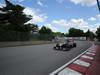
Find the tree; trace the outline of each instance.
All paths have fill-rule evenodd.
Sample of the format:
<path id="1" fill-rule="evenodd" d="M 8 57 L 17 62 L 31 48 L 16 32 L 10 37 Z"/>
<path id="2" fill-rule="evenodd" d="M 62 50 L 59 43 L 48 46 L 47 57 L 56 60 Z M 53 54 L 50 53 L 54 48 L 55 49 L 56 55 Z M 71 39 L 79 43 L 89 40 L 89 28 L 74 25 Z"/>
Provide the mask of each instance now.
<path id="1" fill-rule="evenodd" d="M 32 24 L 32 31 L 34 32 L 38 32 L 39 30 L 38 25 L 34 24 Z"/>
<path id="2" fill-rule="evenodd" d="M 96 36 L 99 41 L 100 41 L 100 25 L 98 29 L 97 27 L 96 35 L 98 36 Z"/>
<path id="3" fill-rule="evenodd" d="M 10 30 L 19 31 L 23 31 L 23 27 L 24 28 L 30 27 L 28 26 L 24 26 L 26 22 L 28 22 L 31 18 L 31 16 L 28 16 L 23 13 L 23 11 L 25 8 L 23 6 L 17 5 L 12 4 L 12 3 L 7 0 L 5 0 L 6 6 L 1 8 L 0 9 L 1 12 L 4 12 L 2 13 L 0 13 L 0 25 L 3 25 L 3 28 L 5 24 L 5 29 L 8 30 L 6 29 Z M 24 30 L 25 30 L 26 29 L 24 29 Z"/>
<path id="4" fill-rule="evenodd" d="M 30 32 L 32 28 L 30 28 L 32 27 L 28 24 L 25 23 L 28 22 L 30 19 L 31 21 L 31 16 L 29 15 L 24 14 L 23 11 L 25 8 L 23 6 L 19 5 L 12 4 L 10 1 L 6 0 L 5 1 L 5 6 L 4 7 L 0 7 L 0 41 L 18 41 L 16 40 L 20 41 L 18 40 L 23 41 L 25 41 L 30 39 Z"/>
<path id="5" fill-rule="evenodd" d="M 69 34 L 67 33 L 64 35 L 67 37 L 69 37 Z"/>
<path id="6" fill-rule="evenodd" d="M 57 36 L 61 37 L 65 36 L 65 34 L 60 32 L 53 32 L 53 34 L 56 38 Z"/>
<path id="7" fill-rule="evenodd" d="M 52 34 L 52 30 L 51 29 L 44 26 L 39 30 L 40 35 L 41 34 L 49 34 L 47 35 Z"/>
<path id="8" fill-rule="evenodd" d="M 40 35 L 39 39 L 40 37 L 40 40 L 52 40 L 54 37 L 53 33 L 51 29 L 44 26 L 39 30 Z"/>
<path id="9" fill-rule="evenodd" d="M 33 32 L 38 32 L 39 28 L 38 30 L 38 25 L 29 23 L 30 24 L 27 24 L 23 25 L 27 28 L 24 28 L 28 30 L 26 31 L 30 31 L 31 30 Z M 30 27 L 27 27 L 28 26 Z"/>
<path id="10" fill-rule="evenodd" d="M 90 37 L 91 33 L 89 29 L 85 34 L 86 37 Z"/>
<path id="11" fill-rule="evenodd" d="M 70 28 L 69 31 L 69 36 L 72 37 L 79 37 L 84 36 L 84 34 L 83 30 L 78 29 L 74 28 Z"/>
<path id="12" fill-rule="evenodd" d="M 92 31 L 88 30 L 89 31 L 85 32 L 85 37 L 88 39 L 94 39 L 95 35 Z"/>

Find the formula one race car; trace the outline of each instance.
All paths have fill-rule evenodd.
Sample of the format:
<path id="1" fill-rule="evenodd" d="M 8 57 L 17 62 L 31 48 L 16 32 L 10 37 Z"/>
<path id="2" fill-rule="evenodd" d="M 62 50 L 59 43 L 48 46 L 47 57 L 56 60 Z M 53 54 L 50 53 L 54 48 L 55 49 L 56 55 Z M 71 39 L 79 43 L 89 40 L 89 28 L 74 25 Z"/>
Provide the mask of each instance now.
<path id="1" fill-rule="evenodd" d="M 54 49 L 57 50 L 69 50 L 74 47 L 76 47 L 76 42 L 73 40 L 67 40 L 67 42 L 62 44 L 57 43 L 55 47 L 54 45 Z"/>
<path id="2" fill-rule="evenodd" d="M 72 47 L 76 47 L 76 42 L 73 40 L 67 40 L 68 45 Z"/>

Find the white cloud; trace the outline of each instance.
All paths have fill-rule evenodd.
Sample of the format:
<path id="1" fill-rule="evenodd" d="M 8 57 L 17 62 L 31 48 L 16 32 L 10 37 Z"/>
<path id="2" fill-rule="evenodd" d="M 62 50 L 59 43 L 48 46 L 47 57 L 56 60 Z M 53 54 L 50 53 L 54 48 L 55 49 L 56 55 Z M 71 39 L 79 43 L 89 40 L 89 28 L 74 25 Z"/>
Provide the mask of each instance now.
<path id="1" fill-rule="evenodd" d="M 75 26 L 80 25 L 89 25 L 87 24 L 89 23 L 84 20 L 80 18 L 81 19 L 70 19 L 72 20 L 67 23 L 70 25 L 77 25 Z"/>
<path id="2" fill-rule="evenodd" d="M 79 19 L 72 19 L 68 21 L 64 20 L 65 19 L 59 20 L 55 20 L 51 22 L 54 24 L 56 24 L 62 26 L 67 29 L 73 27 L 75 28 L 84 30 L 85 32 L 89 29 L 94 32 L 96 31 L 96 30 L 100 25 L 100 23 L 94 24 L 89 24 L 89 22 L 85 21 L 85 20 L 81 18 Z M 99 18 L 100 18 L 99 14 L 98 17 Z"/>
<path id="3" fill-rule="evenodd" d="M 45 26 L 49 28 L 54 32 L 58 32 L 58 29 L 52 25 L 50 24 L 46 24 Z"/>
<path id="4" fill-rule="evenodd" d="M 37 4 L 42 7 L 44 6 L 42 2 L 39 0 L 37 2 Z"/>
<path id="5" fill-rule="evenodd" d="M 96 30 L 100 25 L 99 20 L 100 22 L 100 14 L 97 15 L 93 17 L 87 18 L 85 21 L 83 18 L 73 19 L 67 20 L 63 19 L 59 20 L 53 20 L 52 23 L 53 24 L 61 26 L 65 29 L 65 28 L 68 29 L 72 27 L 84 30 L 85 32 L 89 29 L 94 32 L 96 31 Z M 97 24 L 96 25 L 96 23 L 97 23 Z M 59 30 L 60 30 L 60 29 L 59 28 Z"/>
<path id="6" fill-rule="evenodd" d="M 63 19 L 61 20 L 55 20 L 51 22 L 54 24 L 55 24 L 67 26 L 73 26 L 84 25 L 88 25 L 88 22 L 87 22 L 80 18 L 81 19 L 72 19 L 69 21 Z"/>
<path id="7" fill-rule="evenodd" d="M 18 2 L 22 2 L 26 0 L 13 0 L 11 1 Z"/>
<path id="8" fill-rule="evenodd" d="M 82 30 L 87 31 L 89 29 L 93 30 L 93 28 L 92 25 L 89 24 L 87 21 L 85 21 L 84 19 L 80 18 L 79 19 L 72 19 L 68 21 L 63 19 L 62 20 L 54 20 L 54 21 L 52 21 L 52 24 L 60 25 L 60 26 L 63 26 L 65 28 L 68 29 L 68 28 L 71 28 L 74 27 L 74 28 L 82 29 Z M 94 27 L 94 31 L 96 31 L 96 28 Z M 94 25 L 93 25 L 94 26 Z M 96 25 L 95 25 L 96 26 Z"/>
<path id="9" fill-rule="evenodd" d="M 83 6 L 92 6 L 96 5 L 97 1 L 96 3 L 96 0 L 69 0 L 72 2 L 76 4 L 81 4 Z"/>
<path id="10" fill-rule="evenodd" d="M 100 25 L 100 23 L 95 23 L 97 24 L 94 24 L 90 26 L 89 27 L 91 31 L 95 32 Z"/>
<path id="11" fill-rule="evenodd" d="M 72 2 L 76 4 L 82 3 L 80 2 L 83 0 L 69 0 Z"/>
<path id="12" fill-rule="evenodd" d="M 98 20 L 94 17 L 91 17 L 87 20 L 91 21 L 95 21 Z"/>
<path id="13" fill-rule="evenodd" d="M 42 0 L 37 0 L 37 4 L 42 7 L 46 7 L 47 9 L 48 6 L 42 2 L 44 1 Z"/>
<path id="14" fill-rule="evenodd" d="M 99 21 L 100 19 L 100 14 L 96 15 L 96 17 Z"/>
<path id="15" fill-rule="evenodd" d="M 82 26 L 74 27 L 82 30 L 84 30 L 85 32 L 89 29 L 92 29 L 87 25 L 88 26 L 84 25 Z"/>
<path id="16" fill-rule="evenodd" d="M 67 25 L 67 21 L 63 19 L 61 20 L 53 20 L 52 23 L 54 24 L 63 25 Z"/>
<path id="17" fill-rule="evenodd" d="M 97 15 L 93 17 L 91 17 L 87 20 L 89 21 L 93 21 L 92 22 L 96 21 L 100 21 L 100 14 Z"/>
<path id="18" fill-rule="evenodd" d="M 0 8 L 4 7 L 6 5 L 1 3 L 0 4 Z"/>
<path id="19" fill-rule="evenodd" d="M 37 23 L 46 21 L 46 20 L 48 17 L 43 13 L 39 13 L 39 10 L 38 10 L 31 8 L 27 8 L 29 7 L 25 8 L 23 12 L 28 15 L 31 15 L 32 16 L 32 20 L 31 20 L 27 23 Z"/>
<path id="20" fill-rule="evenodd" d="M 26 0 L 17 0 L 18 2 L 22 2 Z"/>

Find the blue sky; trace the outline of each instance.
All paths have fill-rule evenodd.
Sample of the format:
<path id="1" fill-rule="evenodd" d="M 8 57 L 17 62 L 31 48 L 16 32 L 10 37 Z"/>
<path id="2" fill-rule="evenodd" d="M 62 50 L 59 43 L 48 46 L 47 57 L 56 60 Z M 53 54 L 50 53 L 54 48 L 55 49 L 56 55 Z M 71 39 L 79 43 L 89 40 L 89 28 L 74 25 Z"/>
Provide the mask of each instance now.
<path id="1" fill-rule="evenodd" d="M 52 29 L 52 31 L 57 32 L 64 32 L 64 33 L 68 32 L 68 29 L 72 27 L 84 30 L 85 31 L 87 31 L 89 29 L 94 32 L 96 31 L 96 30 L 100 25 L 100 15 L 96 4 L 96 0 L 9 0 L 15 4 L 19 4 L 25 7 L 25 10 L 23 11 L 25 14 L 32 15 L 33 17 L 33 19 L 27 23 L 34 23 L 38 25 L 40 29 L 43 25 L 44 25 Z M 0 0 L 0 6 L 4 5 L 4 0 Z"/>

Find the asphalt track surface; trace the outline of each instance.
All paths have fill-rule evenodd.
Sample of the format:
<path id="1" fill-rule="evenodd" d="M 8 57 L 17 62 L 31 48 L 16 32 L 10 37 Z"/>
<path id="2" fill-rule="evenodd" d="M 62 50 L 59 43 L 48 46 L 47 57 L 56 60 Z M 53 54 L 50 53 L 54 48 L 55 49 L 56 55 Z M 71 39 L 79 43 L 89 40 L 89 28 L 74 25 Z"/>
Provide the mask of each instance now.
<path id="1" fill-rule="evenodd" d="M 12 47 L 0 48 L 0 75 L 47 75 L 65 64 L 69 61 L 76 57 L 76 56 L 80 54 L 90 47 L 92 44 L 90 42 L 84 41 L 77 41 L 77 47 L 72 49 L 69 51 L 61 51 L 53 50 L 53 47 L 55 44 L 38 45 L 28 46 Z"/>

